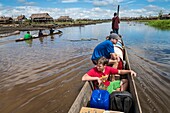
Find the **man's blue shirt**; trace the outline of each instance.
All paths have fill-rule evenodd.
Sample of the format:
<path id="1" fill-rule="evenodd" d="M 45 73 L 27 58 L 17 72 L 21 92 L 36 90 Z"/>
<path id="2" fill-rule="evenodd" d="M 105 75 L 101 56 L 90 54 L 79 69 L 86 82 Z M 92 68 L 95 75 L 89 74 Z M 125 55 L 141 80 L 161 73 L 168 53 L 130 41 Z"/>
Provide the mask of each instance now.
<path id="1" fill-rule="evenodd" d="M 92 55 L 91 60 L 96 60 L 101 57 L 103 56 L 108 59 L 110 59 L 110 53 L 114 53 L 114 49 L 113 44 L 110 40 L 107 40 L 103 42 L 96 46 L 94 50 Z"/>

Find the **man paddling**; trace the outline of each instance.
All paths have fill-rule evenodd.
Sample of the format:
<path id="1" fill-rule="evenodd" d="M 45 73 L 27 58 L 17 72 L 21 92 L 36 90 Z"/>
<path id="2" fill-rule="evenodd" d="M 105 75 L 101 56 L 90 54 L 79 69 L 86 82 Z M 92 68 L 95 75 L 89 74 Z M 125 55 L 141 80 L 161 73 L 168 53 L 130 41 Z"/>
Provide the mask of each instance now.
<path id="1" fill-rule="evenodd" d="M 24 35 L 24 39 L 31 39 L 33 37 L 31 36 L 29 31 L 26 31 L 28 32 Z"/>

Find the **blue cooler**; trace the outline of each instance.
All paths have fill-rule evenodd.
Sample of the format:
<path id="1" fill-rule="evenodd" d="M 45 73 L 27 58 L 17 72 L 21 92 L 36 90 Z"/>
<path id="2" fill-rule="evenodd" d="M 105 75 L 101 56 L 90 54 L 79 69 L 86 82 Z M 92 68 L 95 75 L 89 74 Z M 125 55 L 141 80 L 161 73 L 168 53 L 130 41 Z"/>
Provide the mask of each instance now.
<path id="1" fill-rule="evenodd" d="M 103 109 L 108 110 L 109 110 L 109 98 L 110 96 L 108 91 L 104 90 L 94 90 L 92 93 L 90 101 L 90 107 L 95 108 Z"/>

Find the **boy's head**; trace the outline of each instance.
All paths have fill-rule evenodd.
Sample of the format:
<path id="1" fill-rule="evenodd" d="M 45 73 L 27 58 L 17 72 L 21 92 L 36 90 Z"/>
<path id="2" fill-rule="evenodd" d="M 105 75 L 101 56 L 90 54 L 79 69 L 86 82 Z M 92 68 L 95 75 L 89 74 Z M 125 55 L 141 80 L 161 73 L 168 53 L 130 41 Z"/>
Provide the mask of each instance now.
<path id="1" fill-rule="evenodd" d="M 103 71 L 104 69 L 104 65 L 105 67 L 108 63 L 108 59 L 104 58 L 106 57 L 102 57 L 98 59 L 97 63 L 97 67 L 98 71 Z"/>
<path id="2" fill-rule="evenodd" d="M 115 33 L 113 33 L 109 35 L 109 40 L 114 44 L 116 44 L 118 40 L 122 39 L 119 37 L 120 36 Z"/>

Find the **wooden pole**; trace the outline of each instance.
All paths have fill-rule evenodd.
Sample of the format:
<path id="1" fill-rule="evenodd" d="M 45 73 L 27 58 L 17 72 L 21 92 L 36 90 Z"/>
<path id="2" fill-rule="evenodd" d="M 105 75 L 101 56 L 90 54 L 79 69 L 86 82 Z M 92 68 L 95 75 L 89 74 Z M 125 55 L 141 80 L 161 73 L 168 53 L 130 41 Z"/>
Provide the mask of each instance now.
<path id="1" fill-rule="evenodd" d="M 118 5 L 117 12 L 118 17 L 119 15 L 119 9 L 120 5 Z"/>

